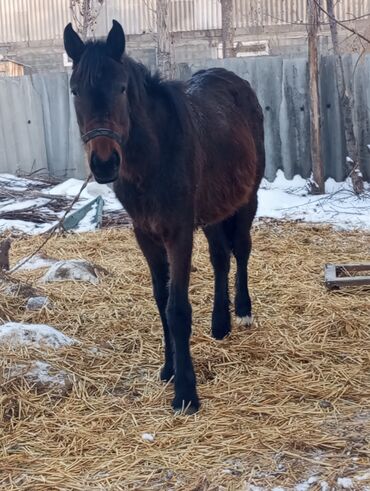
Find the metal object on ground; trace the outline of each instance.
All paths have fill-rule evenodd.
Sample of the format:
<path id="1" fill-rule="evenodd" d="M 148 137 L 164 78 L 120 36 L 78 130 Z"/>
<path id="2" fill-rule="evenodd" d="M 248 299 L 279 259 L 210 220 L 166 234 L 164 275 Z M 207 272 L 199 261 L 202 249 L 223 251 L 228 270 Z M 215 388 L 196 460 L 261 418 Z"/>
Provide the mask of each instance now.
<path id="1" fill-rule="evenodd" d="M 342 264 L 344 265 L 328 264 L 325 265 L 325 283 L 328 289 L 332 289 L 351 286 L 370 286 L 370 263 L 364 263 L 362 264 Z"/>
<path id="2" fill-rule="evenodd" d="M 63 222 L 63 226 L 64 230 L 71 230 L 77 227 L 80 222 L 95 205 L 96 207 L 96 213 L 92 219 L 92 223 L 96 223 L 96 228 L 101 228 L 102 220 L 102 213 L 104 202 L 103 197 L 99 196 L 88 203 L 67 216 Z"/>

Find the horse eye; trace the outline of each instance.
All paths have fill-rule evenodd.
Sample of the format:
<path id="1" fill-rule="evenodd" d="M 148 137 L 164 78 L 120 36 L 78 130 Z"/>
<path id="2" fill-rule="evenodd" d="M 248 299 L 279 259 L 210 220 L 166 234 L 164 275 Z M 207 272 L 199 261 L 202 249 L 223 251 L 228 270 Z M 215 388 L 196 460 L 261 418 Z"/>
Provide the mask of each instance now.
<path id="1" fill-rule="evenodd" d="M 124 86 L 121 87 L 121 91 L 122 95 L 126 90 L 126 87 Z"/>
<path id="2" fill-rule="evenodd" d="M 72 89 L 71 91 L 74 96 L 77 96 L 78 94 L 78 90 L 76 89 Z"/>

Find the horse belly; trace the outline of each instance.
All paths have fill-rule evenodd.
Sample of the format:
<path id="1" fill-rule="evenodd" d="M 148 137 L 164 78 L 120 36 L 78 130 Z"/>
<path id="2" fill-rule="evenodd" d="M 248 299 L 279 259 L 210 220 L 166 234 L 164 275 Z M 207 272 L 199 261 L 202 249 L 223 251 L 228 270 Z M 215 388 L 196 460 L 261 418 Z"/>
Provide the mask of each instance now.
<path id="1" fill-rule="evenodd" d="M 197 225 L 207 225 L 219 222 L 231 216 L 242 206 L 248 203 L 256 195 L 258 184 L 257 179 L 256 164 L 255 160 L 244 159 L 240 161 L 230 161 L 220 162 L 218 166 L 206 166 L 202 174 L 198 183 L 196 197 L 196 219 Z"/>

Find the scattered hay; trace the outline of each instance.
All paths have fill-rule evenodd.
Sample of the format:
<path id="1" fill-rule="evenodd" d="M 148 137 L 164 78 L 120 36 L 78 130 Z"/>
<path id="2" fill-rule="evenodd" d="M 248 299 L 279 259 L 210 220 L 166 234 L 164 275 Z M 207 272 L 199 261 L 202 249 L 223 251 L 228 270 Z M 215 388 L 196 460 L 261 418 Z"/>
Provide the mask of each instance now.
<path id="1" fill-rule="evenodd" d="M 7 393 L 14 389 L 15 385 L 22 385 L 37 391 L 40 394 L 47 392 L 51 392 L 56 396 L 62 397 L 67 395 L 72 386 L 72 382 L 70 377 L 65 371 L 57 369 L 49 364 L 39 360 L 32 360 L 27 363 L 13 364 L 4 370 L 4 381 L 1 383 L 3 388 L 7 383 Z M 9 386 L 13 387 L 11 390 Z"/>
<path id="2" fill-rule="evenodd" d="M 195 416 L 173 416 L 170 407 L 172 388 L 161 384 L 158 377 L 162 356 L 162 336 L 159 317 L 153 302 L 148 271 L 130 230 L 109 230 L 97 233 L 56 237 L 46 245 L 45 253 L 59 259 L 77 257 L 98 263 L 113 273 L 96 285 L 63 283 L 43 285 L 42 290 L 53 302 L 53 311 L 26 312 L 20 299 L 0 296 L 0 317 L 5 320 L 51 324 L 69 336 L 77 338 L 83 343 L 44 353 L 44 362 L 69 374 L 72 385 L 67 395 L 59 396 L 51 390 L 42 394 L 27 384 L 4 387 L 0 400 L 3 417 L 2 454 L 0 462 L 0 490 L 157 490 L 172 489 L 186 491 L 254 489 L 293 488 L 301 483 L 308 489 L 320 489 L 324 480 L 335 490 L 339 479 L 352 478 L 353 487 L 363 490 L 370 481 L 370 455 L 368 443 L 370 428 L 370 295 L 367 289 L 327 292 L 323 279 L 323 264 L 329 262 L 365 261 L 369 254 L 370 235 L 362 232 L 337 232 L 327 228 L 270 221 L 256 226 L 250 272 L 251 289 L 254 300 L 255 323 L 250 329 L 234 326 L 232 336 L 220 343 L 209 337 L 213 280 L 205 241 L 199 233 L 196 238 L 191 289 L 194 325 L 192 347 L 202 404 L 202 410 Z M 0 354 L 4 368 L 11 363 L 27 363 L 38 358 L 38 350 L 31 347 L 18 352 L 3 348 Z M 12 262 L 31 253 L 42 239 L 33 238 L 14 242 Z M 17 271 L 16 276 L 24 281 L 37 281 L 42 271 Z"/>

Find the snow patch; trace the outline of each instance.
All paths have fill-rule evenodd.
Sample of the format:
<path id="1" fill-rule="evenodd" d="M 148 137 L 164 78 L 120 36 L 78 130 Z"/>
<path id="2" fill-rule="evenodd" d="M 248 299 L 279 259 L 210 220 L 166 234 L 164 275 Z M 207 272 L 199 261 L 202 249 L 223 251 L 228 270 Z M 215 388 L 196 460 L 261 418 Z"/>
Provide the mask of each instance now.
<path id="1" fill-rule="evenodd" d="M 33 297 L 29 298 L 26 305 L 26 309 L 29 310 L 34 311 L 38 311 L 45 307 L 50 307 L 51 303 L 48 297 L 42 296 L 36 296 L 38 297 Z"/>
<path id="2" fill-rule="evenodd" d="M 55 349 L 79 343 L 78 341 L 65 335 L 51 326 L 40 324 L 27 324 L 11 322 L 0 325 L 0 344 L 14 346 L 32 346 L 37 348 L 48 347 Z"/>
<path id="3" fill-rule="evenodd" d="M 307 480 L 296 485 L 294 489 L 296 491 L 309 491 L 313 484 L 317 483 L 318 479 L 316 476 L 313 476 L 308 479 Z"/>
<path id="4" fill-rule="evenodd" d="M 353 487 L 353 482 L 351 478 L 338 478 L 337 481 L 337 485 L 341 487 L 339 488 L 346 489 L 352 489 Z"/>
<path id="5" fill-rule="evenodd" d="M 8 370 L 8 377 L 12 378 L 21 376 L 25 376 L 46 385 L 53 384 L 62 385 L 64 384 L 66 372 L 58 372 L 54 374 L 50 373 L 53 369 L 50 364 L 42 361 L 36 360 L 30 365 L 20 364 L 13 366 Z"/>
<path id="6" fill-rule="evenodd" d="M 55 384 L 64 385 L 64 377 L 66 374 L 65 372 L 61 372 L 54 374 L 50 374 L 50 370 L 52 367 L 47 363 L 40 361 L 36 361 L 32 367 L 28 372 L 29 376 L 36 379 L 44 384 Z"/>
<path id="7" fill-rule="evenodd" d="M 30 235 L 34 235 L 43 234 L 47 232 L 53 228 L 58 222 L 57 221 L 46 223 L 39 224 L 32 222 L 20 220 L 0 219 L 0 233 L 10 230 L 17 232 L 21 232 Z"/>
<path id="8" fill-rule="evenodd" d="M 105 206 L 103 207 L 107 210 L 117 210 L 124 209 L 116 197 L 114 191 L 107 185 L 98 183 L 94 181 L 88 184 L 81 194 L 81 198 L 90 201 L 99 196 L 103 197 Z M 69 197 L 73 197 L 78 194 L 84 182 L 84 181 L 72 178 L 46 191 L 47 193 Z"/>
<path id="9" fill-rule="evenodd" d="M 20 271 L 25 270 L 34 270 L 49 267 L 59 261 L 56 259 L 46 257 L 40 254 L 38 254 L 30 258 L 26 257 L 21 260 L 12 268 L 10 272 L 16 269 Z M 23 265 L 19 267 L 20 263 Z"/>
<path id="10" fill-rule="evenodd" d="M 367 472 L 366 472 L 360 476 L 356 476 L 356 478 L 354 478 L 358 481 L 370 480 L 370 471 L 369 471 Z"/>
<path id="11" fill-rule="evenodd" d="M 142 439 L 145 441 L 153 442 L 155 440 L 155 436 L 153 434 L 149 433 L 143 433 L 142 435 Z"/>
<path id="12" fill-rule="evenodd" d="M 84 260 L 67 260 L 63 261 L 59 261 L 52 265 L 50 268 L 40 280 L 43 283 L 65 281 L 79 281 L 88 282 L 94 284 L 98 284 L 99 280 L 95 271 L 95 267 L 90 263 Z"/>
<path id="13" fill-rule="evenodd" d="M 275 181 L 271 184 L 264 178 L 258 193 L 259 205 L 257 212 L 257 217 L 291 220 L 301 220 L 305 222 L 328 224 L 332 225 L 338 229 L 361 229 L 370 230 L 370 185 L 365 183 L 365 194 L 358 196 L 354 194 L 350 179 L 343 183 L 338 183 L 329 178 L 326 183 L 326 195 L 310 195 L 307 190 L 305 179 L 296 175 L 291 181 L 286 180 L 282 171 L 278 171 Z"/>
<path id="14" fill-rule="evenodd" d="M 45 391 L 54 390 L 60 395 L 65 395 L 72 386 L 72 382 L 67 372 L 55 368 L 48 363 L 38 360 L 36 360 L 29 363 L 19 363 L 8 368 L 5 372 L 8 380 L 19 380 L 17 381 L 25 380 L 30 386 L 36 386 L 38 391 Z"/>

